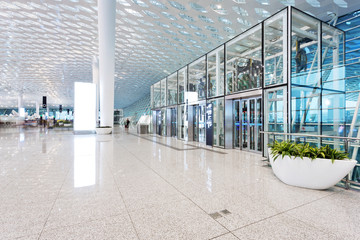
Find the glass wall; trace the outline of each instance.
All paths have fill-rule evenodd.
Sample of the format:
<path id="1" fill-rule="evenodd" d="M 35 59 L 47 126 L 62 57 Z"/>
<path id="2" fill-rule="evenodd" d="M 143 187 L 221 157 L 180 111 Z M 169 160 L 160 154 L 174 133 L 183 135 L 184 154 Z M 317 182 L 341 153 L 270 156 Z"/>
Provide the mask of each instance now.
<path id="1" fill-rule="evenodd" d="M 169 76 L 167 80 L 167 105 L 172 105 L 177 104 L 177 72 L 175 72 L 175 73 Z"/>
<path id="2" fill-rule="evenodd" d="M 166 114 L 167 110 L 166 112 L 166 108 L 162 108 L 161 111 L 161 134 L 162 136 L 166 136 L 167 133 L 166 116 L 167 118 Z"/>
<path id="3" fill-rule="evenodd" d="M 226 44 L 226 93 L 229 94 L 245 90 L 256 88 L 260 88 L 262 84 L 262 32 L 261 25 L 259 24 L 231 41 Z"/>
<path id="4" fill-rule="evenodd" d="M 188 138 L 188 134 L 187 136 L 188 130 L 188 123 L 187 118 L 186 105 L 179 105 L 178 108 L 178 125 L 177 123 L 178 129 L 178 138 L 182 140 L 187 140 Z"/>
<path id="5" fill-rule="evenodd" d="M 150 102 L 151 100 L 150 105 L 151 109 L 155 107 L 154 98 L 154 91 L 153 93 L 154 89 L 154 85 L 152 85 L 150 89 Z"/>
<path id="6" fill-rule="evenodd" d="M 264 79 L 264 85 L 266 86 L 284 83 L 288 82 L 287 81 L 287 38 L 288 34 L 287 19 L 287 9 L 281 12 L 268 19 L 264 23 L 264 70 L 265 74 Z"/>
<path id="7" fill-rule="evenodd" d="M 321 74 L 321 55 L 320 51 L 321 47 L 321 42 L 319 38 L 321 23 L 320 21 L 296 10 L 292 8 L 292 31 L 291 66 L 291 110 L 292 108 L 291 132 L 300 133 L 320 134 L 321 130 L 320 126 L 321 122 L 320 115 Z"/>
<path id="8" fill-rule="evenodd" d="M 161 81 L 161 106 L 166 106 L 166 98 L 167 100 L 166 95 L 166 78 L 162 80 Z"/>
<path id="9" fill-rule="evenodd" d="M 344 32 L 340 31 L 335 28 L 323 23 L 322 24 L 322 97 L 321 101 L 322 111 L 322 135 L 339 136 L 345 136 L 345 115 L 346 104 L 345 93 L 345 83 L 344 38 Z M 335 144 L 337 148 L 339 144 L 336 140 Z"/>
<path id="10" fill-rule="evenodd" d="M 153 91 L 154 97 L 154 107 L 157 108 L 161 106 L 161 89 L 160 82 L 158 82 L 153 85 L 154 87 Z"/>
<path id="11" fill-rule="evenodd" d="M 190 66 L 189 67 L 189 73 L 188 90 L 187 95 L 186 97 L 189 103 L 193 102 L 197 102 L 199 100 L 204 100 L 206 96 L 206 67 L 205 56 L 188 65 Z"/>
<path id="12" fill-rule="evenodd" d="M 233 146 L 238 147 L 244 144 L 240 140 L 239 130 L 242 126 L 241 109 L 249 109 L 248 122 L 251 130 L 256 123 L 259 127 L 249 139 L 256 145 L 249 145 L 251 149 L 261 149 L 259 143 L 266 147 L 268 142 L 274 140 L 265 136 L 262 140 L 259 131 L 303 133 L 317 134 L 336 136 L 355 136 L 360 135 L 358 129 L 360 120 L 356 115 L 360 115 L 357 110 L 360 105 L 356 102 L 358 98 L 358 76 L 352 71 L 349 76 L 345 76 L 345 53 L 344 32 L 293 8 L 286 8 L 226 43 L 215 49 L 171 75 L 152 86 L 152 108 L 156 108 L 178 104 L 177 128 L 178 138 L 186 140 L 194 127 L 187 124 L 198 123 L 198 119 L 187 121 L 192 112 L 187 113 L 190 108 L 195 106 L 195 116 L 199 110 L 196 105 L 205 100 L 213 105 L 213 140 L 214 146 L 224 146 L 225 134 L 231 134 L 233 141 Z M 233 115 L 231 127 L 225 133 L 224 122 L 224 98 L 228 101 L 239 102 L 229 109 Z M 342 144 L 332 139 L 326 140 L 326 144 L 333 144 L 337 148 Z M 352 64 L 356 64 L 357 59 L 351 59 Z M 287 139 L 280 135 L 277 139 Z M 244 99 L 250 99 L 246 104 Z"/>
<path id="13" fill-rule="evenodd" d="M 224 98 L 214 99 L 208 102 L 212 103 L 213 111 L 213 146 L 224 147 L 224 138 L 225 140 L 224 133 L 224 101 Z"/>
<path id="14" fill-rule="evenodd" d="M 184 67 L 178 71 L 178 103 L 180 104 L 185 103 L 185 93 L 187 90 L 187 67 Z"/>
<path id="15" fill-rule="evenodd" d="M 264 123 L 265 121 L 264 128 L 265 132 L 282 132 L 287 133 L 287 96 L 286 87 L 280 87 L 278 88 L 274 88 L 265 90 L 264 97 Z M 267 147 L 266 149 L 267 144 L 273 142 L 273 140 L 284 140 L 285 137 L 278 135 L 271 136 L 265 135 L 264 140 L 264 149 L 267 153 Z"/>
<path id="16" fill-rule="evenodd" d="M 207 55 L 207 69 L 208 75 L 207 73 L 208 79 L 207 85 L 208 89 L 208 97 L 213 97 L 225 95 L 224 94 L 224 46 L 222 46 Z"/>

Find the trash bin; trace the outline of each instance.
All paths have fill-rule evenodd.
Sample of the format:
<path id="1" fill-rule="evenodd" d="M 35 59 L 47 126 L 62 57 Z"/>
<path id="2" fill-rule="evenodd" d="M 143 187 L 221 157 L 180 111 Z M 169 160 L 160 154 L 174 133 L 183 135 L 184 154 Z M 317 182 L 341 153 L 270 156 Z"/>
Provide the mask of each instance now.
<path id="1" fill-rule="evenodd" d="M 140 124 L 138 128 L 138 134 L 147 134 L 148 132 L 148 125 L 144 125 Z"/>

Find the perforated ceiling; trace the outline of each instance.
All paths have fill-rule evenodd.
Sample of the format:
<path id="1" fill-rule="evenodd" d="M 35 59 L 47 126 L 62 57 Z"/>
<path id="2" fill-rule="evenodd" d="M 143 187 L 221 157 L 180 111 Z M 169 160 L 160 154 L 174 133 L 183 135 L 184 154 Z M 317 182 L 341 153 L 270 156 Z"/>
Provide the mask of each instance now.
<path id="1" fill-rule="evenodd" d="M 180 0 L 117 0 L 116 29 L 116 40 L 115 107 L 120 108 L 128 106 L 149 92 L 150 85 L 264 19 L 287 5 L 292 5 L 325 20 L 329 20 L 328 11 L 342 15 L 360 7 L 359 1 L 341 0 L 330 0 L 326 1 L 312 0 Z M 23 93 L 25 106 L 35 106 L 35 101 L 40 102 L 43 95 L 47 96 L 50 104 L 62 104 L 66 106 L 73 104 L 73 82 L 78 81 L 92 82 L 92 59 L 97 53 L 97 0 L 0 0 L 0 107 L 16 107 L 19 93 Z"/>

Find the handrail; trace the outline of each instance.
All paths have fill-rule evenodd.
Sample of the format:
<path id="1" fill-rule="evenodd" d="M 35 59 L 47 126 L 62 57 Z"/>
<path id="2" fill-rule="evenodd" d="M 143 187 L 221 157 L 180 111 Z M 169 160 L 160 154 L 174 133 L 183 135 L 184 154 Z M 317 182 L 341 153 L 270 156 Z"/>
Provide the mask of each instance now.
<path id="1" fill-rule="evenodd" d="M 350 137 L 331 136 L 329 135 L 314 135 L 310 134 L 294 133 L 286 133 L 274 132 L 260 131 L 260 133 L 274 135 L 278 135 L 295 136 L 313 137 L 326 138 L 342 139 L 347 140 L 356 140 L 360 141 L 360 138 Z"/>

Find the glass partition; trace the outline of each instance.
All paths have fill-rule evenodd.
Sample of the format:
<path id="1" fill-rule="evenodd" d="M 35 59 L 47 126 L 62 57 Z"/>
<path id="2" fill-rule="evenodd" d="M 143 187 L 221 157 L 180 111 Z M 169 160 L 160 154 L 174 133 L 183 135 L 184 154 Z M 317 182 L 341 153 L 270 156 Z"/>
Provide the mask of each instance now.
<path id="1" fill-rule="evenodd" d="M 166 108 L 162 108 L 161 111 L 161 136 L 165 136 L 167 135 L 167 131 L 166 118 L 167 117 L 166 114 L 167 110 L 166 112 Z"/>
<path id="2" fill-rule="evenodd" d="M 262 34 L 261 25 L 257 25 L 257 26 L 253 28 L 241 35 L 226 44 L 226 91 L 227 94 L 238 92 L 244 90 L 250 89 L 257 88 L 261 87 L 262 75 Z"/>
<path id="3" fill-rule="evenodd" d="M 180 104 L 185 103 L 185 93 L 187 90 L 187 67 L 184 67 L 178 71 L 178 103 Z"/>
<path id="4" fill-rule="evenodd" d="M 150 92 L 150 107 L 151 109 L 154 108 L 155 104 L 154 103 L 154 91 L 153 93 L 154 89 L 154 85 L 151 85 Z"/>
<path id="5" fill-rule="evenodd" d="M 221 98 L 220 99 L 216 99 L 209 101 L 213 106 L 213 146 L 224 147 L 224 100 L 225 99 Z"/>
<path id="6" fill-rule="evenodd" d="M 188 138 L 188 123 L 187 118 L 186 105 L 179 105 L 178 108 L 178 138 L 182 140 L 187 140 Z"/>
<path id="7" fill-rule="evenodd" d="M 158 82 L 153 85 L 154 87 L 153 92 L 154 90 L 154 107 L 156 108 L 161 106 L 161 89 L 160 82 Z"/>
<path id="8" fill-rule="evenodd" d="M 264 70 L 265 74 L 264 79 L 264 85 L 267 86 L 276 84 L 287 83 L 287 39 L 288 33 L 287 22 L 287 8 L 285 10 L 279 13 L 268 19 L 264 23 Z"/>
<path id="9" fill-rule="evenodd" d="M 161 79 L 161 106 L 166 106 L 166 98 L 167 100 L 166 95 L 166 79 L 165 77 L 162 81 Z"/>
<path id="10" fill-rule="evenodd" d="M 292 8 L 292 36 L 291 65 L 291 108 L 292 110 L 291 131 L 296 133 L 299 132 L 303 133 L 320 134 L 321 130 L 320 108 L 321 78 L 320 70 L 321 66 L 321 59 L 320 46 L 321 42 L 319 38 L 321 25 L 320 21 Z"/>
<path id="11" fill-rule="evenodd" d="M 266 89 L 264 95 L 264 128 L 265 132 L 280 132 L 287 133 L 287 96 L 286 87 L 278 87 L 280 88 Z M 279 140 L 284 140 L 284 137 L 280 135 L 276 135 L 276 138 L 273 138 L 273 136 L 266 136 L 265 134 L 264 140 L 264 144 L 265 156 L 267 151 L 267 144 L 272 142 L 274 139 Z"/>
<path id="12" fill-rule="evenodd" d="M 208 97 L 212 97 L 224 95 L 224 46 L 222 46 L 207 55 L 207 64 L 208 80 L 207 84 L 208 88 Z"/>
<path id="13" fill-rule="evenodd" d="M 175 72 L 175 73 L 169 76 L 167 80 L 167 96 L 168 102 L 167 100 L 167 105 L 173 105 L 177 103 L 177 72 Z"/>
<path id="14" fill-rule="evenodd" d="M 344 51 L 344 32 L 343 32 L 324 23 L 322 25 L 322 102 L 322 135 L 339 136 L 345 136 L 345 109 L 346 105 L 345 90 L 345 80 Z M 339 145 L 339 141 L 335 139 L 336 145 Z"/>
<path id="15" fill-rule="evenodd" d="M 203 57 L 192 63 L 189 66 L 189 73 L 188 90 L 187 95 L 186 97 L 189 103 L 192 102 L 196 102 L 196 101 L 205 99 L 206 91 L 205 93 L 206 87 L 206 73 L 205 57 Z"/>

